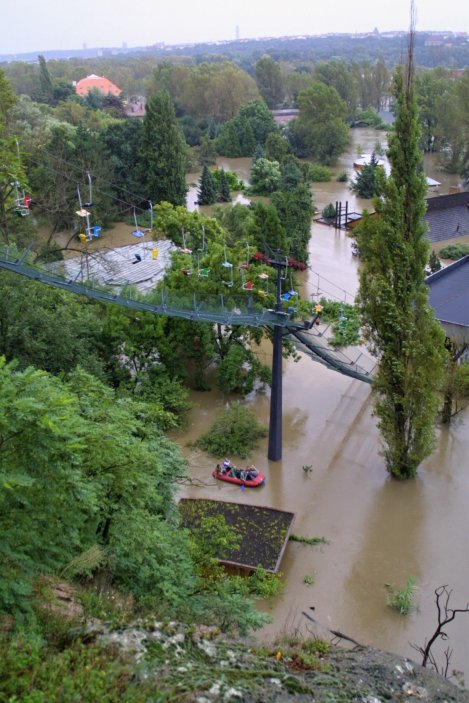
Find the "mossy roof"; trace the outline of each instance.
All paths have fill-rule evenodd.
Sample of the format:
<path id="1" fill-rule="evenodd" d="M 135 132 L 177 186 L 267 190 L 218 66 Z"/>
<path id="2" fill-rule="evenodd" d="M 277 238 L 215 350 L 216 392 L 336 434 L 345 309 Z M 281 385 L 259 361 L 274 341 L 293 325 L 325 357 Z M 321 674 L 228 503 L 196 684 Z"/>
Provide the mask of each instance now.
<path id="1" fill-rule="evenodd" d="M 192 529 L 196 528 L 204 517 L 212 517 L 223 516 L 228 526 L 232 526 L 241 537 L 239 550 L 233 551 L 224 555 L 220 561 L 226 564 L 233 565 L 248 569 L 254 569 L 260 566 L 267 571 L 277 572 L 287 543 L 294 518 L 294 513 L 267 507 L 205 499 L 180 499 L 179 508 L 183 526 Z"/>

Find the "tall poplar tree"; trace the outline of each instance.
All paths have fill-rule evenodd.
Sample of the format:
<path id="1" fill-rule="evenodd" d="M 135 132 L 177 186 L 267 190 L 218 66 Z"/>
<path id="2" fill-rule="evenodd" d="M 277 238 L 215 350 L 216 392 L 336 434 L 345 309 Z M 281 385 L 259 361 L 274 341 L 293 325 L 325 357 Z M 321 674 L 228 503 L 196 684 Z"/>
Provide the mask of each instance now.
<path id="1" fill-rule="evenodd" d="M 154 203 L 166 201 L 174 205 L 184 205 L 186 193 L 185 173 L 186 157 L 186 147 L 183 133 L 177 121 L 173 105 L 169 94 L 164 90 L 151 97 L 147 104 L 146 112 L 143 122 L 141 144 L 141 180 L 146 190 L 146 197 Z"/>
<path id="2" fill-rule="evenodd" d="M 358 236 L 362 264 L 360 279 L 359 302 L 365 336 L 379 361 L 374 387 L 374 407 L 385 448 L 384 453 L 387 468 L 393 477 L 403 479 L 414 477 L 420 463 L 432 450 L 434 443 L 434 424 L 439 398 L 438 392 L 443 378 L 445 361 L 444 334 L 429 305 L 424 271 L 428 258 L 428 244 L 424 238 L 425 228 L 424 222 L 426 185 L 419 142 L 420 134 L 414 90 L 413 61 L 414 31 L 412 22 L 408 49 L 407 66 L 396 68 L 393 89 L 396 107 L 395 129 L 390 138 L 388 156 L 391 166 L 391 174 L 383 183 L 381 196 L 375 200 L 377 219 L 366 218 Z"/>

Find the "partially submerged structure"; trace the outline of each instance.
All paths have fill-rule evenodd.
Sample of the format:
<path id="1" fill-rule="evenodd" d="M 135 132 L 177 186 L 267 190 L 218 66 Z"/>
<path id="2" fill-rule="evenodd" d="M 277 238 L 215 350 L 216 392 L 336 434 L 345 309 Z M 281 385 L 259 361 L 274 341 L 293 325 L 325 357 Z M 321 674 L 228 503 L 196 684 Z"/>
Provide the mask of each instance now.
<path id="1" fill-rule="evenodd" d="M 433 244 L 464 236 L 469 235 L 469 191 L 433 197 L 427 199 L 427 209 L 424 219 L 428 226 L 427 238 Z"/>
<path id="2" fill-rule="evenodd" d="M 181 499 L 178 505 L 183 526 L 195 531 L 205 517 L 220 517 L 225 519 L 227 525 L 231 527 L 240 537 L 239 549 L 220 556 L 220 562 L 235 571 L 249 573 L 260 567 L 269 572 L 276 573 L 279 569 L 280 565 L 289 537 L 294 517 L 294 513 L 267 507 L 205 499 Z"/>
<path id="3" fill-rule="evenodd" d="M 442 326 L 447 336 L 457 348 L 469 348 L 469 255 L 468 255 L 429 276 L 426 280 L 429 290 L 429 302 L 434 309 L 436 318 Z"/>

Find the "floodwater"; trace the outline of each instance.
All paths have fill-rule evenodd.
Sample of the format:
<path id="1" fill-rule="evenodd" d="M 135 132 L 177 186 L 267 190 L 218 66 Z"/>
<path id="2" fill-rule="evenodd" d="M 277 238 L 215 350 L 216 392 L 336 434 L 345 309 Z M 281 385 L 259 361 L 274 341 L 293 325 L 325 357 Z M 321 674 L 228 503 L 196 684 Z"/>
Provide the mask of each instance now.
<path id="1" fill-rule="evenodd" d="M 437 626 L 434 589 L 447 583 L 452 590 L 451 606 L 461 608 L 469 601 L 469 543 L 467 521 L 469 498 L 469 409 L 461 413 L 449 428 L 438 428 L 437 446 L 432 456 L 424 462 L 415 481 L 399 483 L 388 478 L 380 451 L 380 440 L 372 410 L 369 386 L 329 370 L 302 355 L 300 362 L 283 361 L 283 460 L 276 462 L 267 461 L 267 439 L 263 440 L 248 459 L 267 474 L 266 486 L 241 492 L 239 488 L 211 479 L 215 459 L 186 445 L 208 429 L 220 410 L 235 399 L 215 391 L 190 394 L 194 405 L 187 430 L 173 434 L 188 460 L 190 476 L 197 481 L 181 490 L 181 496 L 246 502 L 295 512 L 294 533 L 307 537 L 324 537 L 328 543 L 317 548 L 292 542 L 287 547 L 282 565 L 284 592 L 264 607 L 273 619 L 257 636 L 268 639 L 308 628 L 322 636 L 327 636 L 326 628 L 340 631 L 358 641 L 419 660 L 409 643 L 423 645 Z M 327 296 L 351 303 L 357 288 L 357 260 L 352 256 L 351 241 L 346 233 L 313 222 L 310 246 L 310 269 L 300 276 L 304 296 Z M 446 629 L 453 652 L 451 667 L 462 671 L 469 682 L 469 615 L 460 615 Z M 335 181 L 313 185 L 313 202 L 319 211 L 330 202 L 348 202 L 349 213 L 373 204 L 355 197 L 346 184 Z M 418 609 L 403 617 L 386 606 L 386 583 L 402 588 L 410 576 L 419 584 L 415 599 Z M 344 170 L 351 177 L 353 160 L 362 153 L 370 153 L 386 134 L 368 129 L 352 130 L 354 144 L 334 170 L 335 175 Z M 121 224 L 89 246 L 95 248 L 119 246 L 132 243 L 131 226 Z M 264 425 L 269 421 L 269 390 L 252 394 L 244 401 Z M 435 156 L 425 157 L 425 174 L 443 183 L 437 194 L 446 194 L 451 185 L 458 185 L 458 178 L 438 171 Z M 218 165 L 237 172 L 245 181 L 249 180 L 250 159 L 220 159 Z M 188 207 L 194 210 L 199 173 L 189 175 Z M 272 348 L 266 341 L 259 350 L 259 357 L 270 365 Z M 320 624 L 314 627 L 302 614 L 304 610 Z M 305 584 L 305 576 L 314 578 L 312 585 Z M 244 463 L 237 457 L 230 457 L 237 463 Z"/>
<path id="2" fill-rule="evenodd" d="M 460 414 L 449 428 L 437 428 L 437 446 L 432 456 L 423 462 L 416 480 L 400 483 L 389 479 L 380 452 L 380 440 L 372 410 L 369 386 L 324 368 L 304 356 L 299 362 L 283 361 L 283 458 L 277 462 L 267 461 L 267 439 L 263 440 L 248 459 L 267 474 L 266 486 L 246 491 L 210 478 L 215 459 L 186 445 L 205 432 L 224 405 L 235 400 L 214 390 L 204 393 L 191 392 L 193 408 L 188 429 L 174 437 L 182 446 L 194 484 L 183 489 L 182 496 L 246 502 L 295 512 L 294 533 L 306 537 L 324 537 L 328 544 L 318 547 L 289 542 L 281 567 L 284 583 L 283 593 L 265 606 L 273 621 L 257 635 L 264 639 L 301 630 L 327 636 L 326 628 L 338 630 L 364 644 L 378 647 L 421 661 L 411 644 L 423 645 L 437 626 L 434 589 L 447 583 L 452 590 L 451 606 L 463 609 L 469 600 L 469 543 L 467 523 L 469 499 L 469 408 Z M 311 269 L 303 274 L 303 293 L 309 295 L 321 293 L 350 301 L 357 288 L 357 262 L 351 251 L 351 242 L 345 233 L 313 222 L 310 246 Z M 446 629 L 453 652 L 450 669 L 462 670 L 469 681 L 469 616 L 461 614 Z M 330 202 L 349 200 L 349 212 L 371 204 L 355 198 L 344 183 L 332 182 L 313 186 L 313 198 L 318 210 Z M 386 606 L 386 583 L 402 588 L 410 576 L 417 581 L 416 607 L 407 617 L 399 614 Z M 350 170 L 358 151 L 369 153 L 382 133 L 364 129 L 353 131 L 355 146 L 334 171 Z M 269 391 L 252 394 L 245 402 L 266 426 L 269 419 Z M 249 160 L 224 160 L 224 167 L 241 172 Z M 426 174 L 443 182 L 432 159 L 426 165 Z M 270 345 L 265 343 L 259 351 L 261 358 L 270 365 Z M 443 192 L 458 179 L 447 176 Z M 439 644 L 434 650 L 443 665 L 442 648 Z M 301 611 L 315 618 L 317 626 L 306 620 Z M 313 577 L 312 585 L 305 584 L 305 577 Z"/>

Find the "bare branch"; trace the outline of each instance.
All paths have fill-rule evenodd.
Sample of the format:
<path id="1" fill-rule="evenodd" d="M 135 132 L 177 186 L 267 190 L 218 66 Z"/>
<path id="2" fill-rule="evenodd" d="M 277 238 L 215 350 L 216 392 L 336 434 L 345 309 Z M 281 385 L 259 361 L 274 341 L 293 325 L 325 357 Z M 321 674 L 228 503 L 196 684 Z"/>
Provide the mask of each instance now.
<path id="1" fill-rule="evenodd" d="M 422 655 L 422 666 L 426 667 L 428 663 L 434 670 L 446 677 L 448 673 L 451 657 L 454 651 L 448 646 L 444 652 L 445 664 L 439 669 L 436 659 L 431 649 L 436 640 L 440 639 L 444 641 L 448 639 L 448 634 L 443 628 L 455 619 L 456 615 L 460 613 L 469 613 L 469 603 L 466 604 L 465 608 L 450 608 L 450 599 L 453 591 L 446 584 L 435 589 L 435 599 L 437 610 L 437 626 L 435 631 L 428 641 L 426 639 L 423 647 L 413 644 L 410 645 Z"/>

